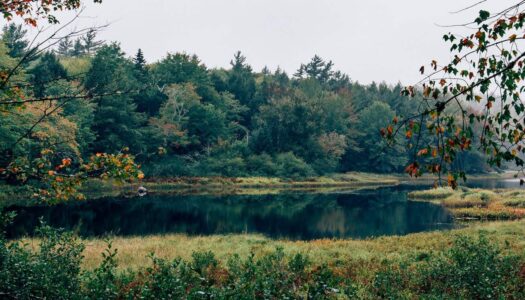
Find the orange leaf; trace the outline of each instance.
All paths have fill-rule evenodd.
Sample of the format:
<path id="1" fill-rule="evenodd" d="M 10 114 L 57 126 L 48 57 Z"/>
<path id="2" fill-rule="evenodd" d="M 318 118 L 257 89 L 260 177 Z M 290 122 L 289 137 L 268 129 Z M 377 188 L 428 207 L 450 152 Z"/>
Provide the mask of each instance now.
<path id="1" fill-rule="evenodd" d="M 387 131 L 389 135 L 392 135 L 393 133 L 393 128 L 390 124 L 387 128 Z"/>
<path id="2" fill-rule="evenodd" d="M 420 156 L 428 154 L 428 149 L 426 148 L 419 150 L 417 154 L 417 156 Z"/>

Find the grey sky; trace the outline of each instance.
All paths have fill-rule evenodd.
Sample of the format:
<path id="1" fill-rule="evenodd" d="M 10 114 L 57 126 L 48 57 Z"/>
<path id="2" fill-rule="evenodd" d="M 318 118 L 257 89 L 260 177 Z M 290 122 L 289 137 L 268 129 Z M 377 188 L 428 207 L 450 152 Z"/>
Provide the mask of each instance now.
<path id="1" fill-rule="evenodd" d="M 368 0 L 364 1 L 344 0 L 105 0 L 102 5 L 88 4 L 81 24 L 86 25 L 113 23 L 99 36 L 104 39 L 119 41 L 126 52 L 131 55 L 140 47 L 150 62 L 161 58 L 168 52 L 184 51 L 197 54 L 208 67 L 227 67 L 234 52 L 240 50 L 246 55 L 249 63 L 258 71 L 267 64 L 272 70 L 279 66 L 291 73 L 315 54 L 334 61 L 336 68 L 350 75 L 351 79 L 366 83 L 381 81 L 409 84 L 417 81 L 419 66 L 433 59 L 448 58 L 447 45 L 440 39 L 444 33 L 461 29 L 440 27 L 436 24 L 457 24 L 472 20 L 480 8 L 504 8 L 516 0 L 490 0 L 475 9 L 457 14 L 450 13 L 475 3 L 480 0 L 398 0 Z"/>

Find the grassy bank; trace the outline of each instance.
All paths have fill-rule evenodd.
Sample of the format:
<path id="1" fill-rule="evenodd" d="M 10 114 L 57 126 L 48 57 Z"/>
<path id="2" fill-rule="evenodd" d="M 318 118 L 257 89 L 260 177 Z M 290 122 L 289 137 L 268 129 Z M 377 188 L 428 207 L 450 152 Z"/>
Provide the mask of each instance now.
<path id="1" fill-rule="evenodd" d="M 227 177 L 184 177 L 162 178 L 148 178 L 142 182 L 131 185 L 127 184 L 116 184 L 113 182 L 94 180 L 88 181 L 84 186 L 82 190 L 89 195 L 115 195 L 123 192 L 134 191 L 133 189 L 140 185 L 146 187 L 149 192 L 160 193 L 201 194 L 265 194 L 278 193 L 283 190 L 298 190 L 305 191 L 314 190 L 318 191 L 320 190 L 331 191 L 351 188 L 393 185 L 398 184 L 402 177 L 395 175 L 389 175 L 354 172 L 342 174 L 335 174 L 327 176 L 298 179 L 277 178 L 265 177 L 239 177 L 235 178 Z"/>
<path id="2" fill-rule="evenodd" d="M 409 193 L 409 197 L 414 200 L 427 201 L 442 205 L 448 208 L 456 218 L 467 220 L 504 220 L 521 219 L 525 217 L 525 191 L 516 189 L 514 190 L 503 189 L 499 190 L 491 190 L 460 188 L 453 190 L 449 188 L 440 188 L 423 191 L 416 191 Z"/>
<path id="3" fill-rule="evenodd" d="M 524 220 L 481 224 L 459 230 L 414 234 L 401 237 L 386 237 L 364 240 L 320 240 L 307 242 L 275 241 L 260 236 L 246 235 L 199 237 L 190 237 L 179 235 L 155 236 L 140 238 L 114 238 L 110 249 L 105 241 L 97 240 L 78 241 L 71 235 L 60 236 L 47 229 L 42 239 L 23 240 L 23 248 L 7 247 L 0 255 L 6 257 L 0 278 L 6 280 L 4 284 L 0 283 L 0 293 L 17 297 L 25 295 L 64 295 L 111 299 L 157 299 L 161 298 L 202 299 L 409 299 L 523 299 L 525 293 Z"/>
<path id="4" fill-rule="evenodd" d="M 412 257 L 424 256 L 436 251 L 441 251 L 450 246 L 452 240 L 458 235 L 475 236 L 480 231 L 486 231 L 492 240 L 502 244 L 507 240 L 512 246 L 512 250 L 519 254 L 525 250 L 525 221 L 510 221 L 475 224 L 466 228 L 449 231 L 441 231 L 412 234 L 404 236 L 382 237 L 363 240 L 337 240 L 325 239 L 310 241 L 275 240 L 258 235 L 238 235 L 190 236 L 177 234 L 139 237 L 115 237 L 111 239 L 113 247 L 118 249 L 119 268 L 124 269 L 137 269 L 146 265 L 150 262 L 148 255 L 152 253 L 161 258 L 172 259 L 179 257 L 190 259 L 193 252 L 212 251 L 220 261 L 225 262 L 232 254 L 237 254 L 243 257 L 247 257 L 252 253 L 258 256 L 270 253 L 278 247 L 282 247 L 287 254 L 302 253 L 309 255 L 314 263 L 320 264 L 325 263 L 332 265 L 354 261 L 359 265 L 359 272 L 366 273 L 370 264 L 380 264 L 384 260 L 399 261 Z M 101 255 L 107 244 L 105 239 L 88 239 L 84 240 L 86 247 L 84 253 L 85 259 L 83 263 L 84 268 L 91 269 L 98 265 L 102 259 Z M 22 242 L 33 248 L 38 247 L 39 239 L 23 239 Z"/>

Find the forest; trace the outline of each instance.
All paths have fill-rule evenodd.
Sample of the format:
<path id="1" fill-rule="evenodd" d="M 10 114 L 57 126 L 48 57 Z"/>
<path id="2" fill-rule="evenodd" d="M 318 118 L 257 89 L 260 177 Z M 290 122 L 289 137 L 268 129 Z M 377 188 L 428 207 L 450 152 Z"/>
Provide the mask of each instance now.
<path id="1" fill-rule="evenodd" d="M 383 173 L 403 173 L 412 152 L 405 150 L 403 137 L 394 145 L 388 145 L 379 133 L 381 129 L 396 116 L 405 116 L 417 109 L 418 99 L 407 100 L 401 93 L 402 83 L 392 86 L 382 82 L 364 85 L 352 80 L 350 75 L 337 71 L 335 64 L 316 55 L 310 61 L 300 65 L 295 73 L 289 74 L 277 67 L 272 70 L 266 67 L 260 71 L 254 71 L 241 51 L 234 54 L 227 69 L 208 68 L 196 54 L 174 52 L 155 62 L 147 62 L 140 48 L 135 54 L 124 53 L 117 42 L 106 42 L 97 39 L 97 31 L 93 29 L 76 38 L 65 38 L 55 47 L 32 56 L 17 72 L 18 80 L 26 82 L 23 93 L 38 98 L 58 98 L 59 102 L 43 101 L 26 103 L 18 115 L 9 114 L 0 120 L 0 153 L 7 153 L 0 167 L 4 168 L 10 157 L 26 157 L 30 160 L 38 156 L 42 149 L 51 147 L 77 164 L 93 153 L 116 153 L 124 149 L 134 155 L 147 177 L 178 176 L 264 176 L 288 178 L 302 178 L 339 172 L 360 171 Z M 6 67 L 14 64 L 29 51 L 29 38 L 23 26 L 12 23 L 3 28 L 0 47 L 0 64 Z M 475 150 L 461 155 L 457 164 L 470 173 L 482 173 L 490 170 L 483 155 Z M 75 94 L 81 88 L 89 97 L 60 97 Z"/>
<path id="2" fill-rule="evenodd" d="M 428 52 L 429 62 L 420 67 L 417 84 L 382 82 L 388 68 L 400 79 L 403 69 L 351 52 L 341 62 L 316 54 L 296 67 L 266 66 L 239 50 L 219 64 L 210 57 L 154 44 L 165 56 L 144 53 L 149 40 L 131 28 L 151 14 L 151 26 L 176 37 L 178 29 L 205 39 L 207 48 L 216 46 L 210 37 L 217 22 L 200 18 L 207 31 L 192 23 L 200 13 L 209 12 L 238 27 L 240 18 L 226 18 L 220 13 L 230 9 L 231 1 L 163 2 L 162 9 L 171 13 L 181 7 L 190 21 L 179 28 L 160 17 L 159 6 L 133 0 L 122 3 L 98 0 L 0 0 L 0 67 L 0 299 L 525 299 L 525 101 L 525 52 L 519 49 L 525 38 L 525 0 L 503 8 L 480 1 L 449 14 L 458 15 L 475 10 L 475 19 L 442 35 L 448 60 Z M 426 15 L 450 8 L 413 0 L 373 6 L 373 24 L 360 22 L 353 28 L 344 28 L 352 43 L 359 46 L 356 34 L 366 33 L 366 43 L 387 52 L 411 69 L 414 58 L 401 47 L 436 16 Z M 317 25 L 338 22 L 318 14 L 317 3 L 302 2 L 302 8 L 264 0 L 264 8 L 273 8 L 268 17 L 253 0 L 245 7 L 266 18 L 265 25 L 278 21 L 301 28 L 309 42 L 314 39 L 297 18 L 288 23 L 291 15 L 315 13 Z M 102 40 L 102 31 L 112 26 L 75 27 L 86 7 L 100 13 L 123 9 L 120 40 Z M 376 82 L 359 83 L 364 74 L 337 64 L 357 57 L 368 69 L 371 63 L 384 69 L 384 74 L 373 74 Z M 334 16 L 345 8 L 360 12 L 370 8 L 364 1 L 332 1 Z M 382 49 L 380 41 L 387 34 L 374 32 L 374 24 L 395 29 L 393 49 Z M 345 37 L 327 34 L 325 44 L 334 50 Z M 300 47 L 300 40 L 290 40 L 277 51 Z M 128 32 L 145 47 L 126 48 L 131 39 Z M 260 23 L 249 21 L 242 25 L 260 30 Z M 246 37 L 234 29 L 223 37 Z M 418 43 L 430 42 L 427 33 Z M 228 46 L 238 44 L 225 38 Z"/>

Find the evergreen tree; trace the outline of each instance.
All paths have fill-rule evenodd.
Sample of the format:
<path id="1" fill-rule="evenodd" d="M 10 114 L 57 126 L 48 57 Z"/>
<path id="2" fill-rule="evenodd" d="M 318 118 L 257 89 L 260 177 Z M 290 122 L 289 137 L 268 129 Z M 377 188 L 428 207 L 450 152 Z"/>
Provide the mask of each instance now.
<path id="1" fill-rule="evenodd" d="M 317 55 L 315 55 L 308 64 L 302 64 L 298 70 L 294 75 L 299 78 L 313 78 L 317 80 L 323 84 L 327 83 L 329 79 L 331 79 L 335 72 L 332 70 L 333 64 L 332 60 L 327 62 Z"/>
<path id="2" fill-rule="evenodd" d="M 136 104 L 138 112 L 145 113 L 149 116 L 152 117 L 157 115 L 162 104 L 166 100 L 166 96 L 157 88 L 154 82 L 154 79 L 148 67 L 145 58 L 141 49 L 139 49 L 132 60 L 134 67 L 135 76 L 140 85 L 140 93 L 135 94 L 133 97 Z"/>
<path id="3" fill-rule="evenodd" d="M 146 151 L 148 145 L 155 144 L 151 141 L 146 141 L 146 120 L 143 114 L 137 112 L 132 96 L 132 91 L 137 89 L 138 83 L 133 73 L 133 62 L 125 58 L 118 44 L 103 45 L 93 58 L 92 66 L 86 77 L 85 86 L 95 94 L 110 94 L 97 99 L 97 106 L 94 113 L 93 130 L 98 138 L 94 143 L 94 151 L 103 152 L 115 152 L 128 147 L 135 153 Z"/>
<path id="4" fill-rule="evenodd" d="M 146 61 L 143 53 L 141 49 L 139 48 L 134 58 L 133 59 L 134 64 L 136 69 L 142 72 L 143 71 L 146 69 Z"/>
<path id="5" fill-rule="evenodd" d="M 79 57 L 85 54 L 85 51 L 84 46 L 79 38 L 74 43 L 73 48 L 71 51 L 71 56 L 75 57 Z"/>
<path id="6" fill-rule="evenodd" d="M 245 117 L 244 124 L 249 124 L 251 121 L 251 117 L 257 109 L 257 105 L 253 102 L 256 88 L 255 78 L 251 67 L 246 62 L 246 57 L 239 51 L 234 55 L 234 59 L 230 63 L 232 67 L 229 76 L 228 85 L 228 89 L 242 105 L 246 105 L 250 110 L 249 114 Z"/>
<path id="7" fill-rule="evenodd" d="M 255 92 L 255 80 L 254 76 L 252 72 L 252 68 L 246 62 L 246 57 L 242 55 L 243 54 L 239 51 L 234 55 L 234 59 L 230 63 L 232 67 L 228 83 L 229 87 L 229 91 L 243 104 L 248 104 L 252 99 Z"/>
<path id="8" fill-rule="evenodd" d="M 96 29 L 90 28 L 85 35 L 80 38 L 83 48 L 84 53 L 88 55 L 91 55 L 95 53 L 104 43 L 104 41 L 98 40 L 96 40 L 97 33 Z"/>
<path id="9" fill-rule="evenodd" d="M 47 90 L 50 87 L 57 84 L 60 79 L 64 79 L 67 77 L 67 73 L 64 67 L 60 63 L 58 59 L 54 53 L 50 52 L 47 52 L 41 56 L 37 63 L 35 67 L 28 72 L 32 75 L 30 81 L 32 85 L 35 97 L 43 97 L 50 94 Z"/>
<path id="10" fill-rule="evenodd" d="M 72 50 L 73 46 L 73 43 L 68 35 L 59 41 L 57 51 L 58 55 L 66 57 L 71 55 Z"/>
<path id="11" fill-rule="evenodd" d="M 271 73 L 270 69 L 266 66 L 261 70 L 261 74 L 265 76 L 271 75 Z"/>
<path id="12" fill-rule="evenodd" d="M 16 58 L 20 58 L 24 56 L 28 50 L 29 42 L 26 38 L 27 30 L 24 30 L 20 24 L 11 23 L 3 27 L 2 34 L 2 39 L 3 43 L 7 46 L 9 50 L 8 53 L 11 57 Z"/>

